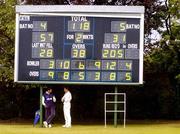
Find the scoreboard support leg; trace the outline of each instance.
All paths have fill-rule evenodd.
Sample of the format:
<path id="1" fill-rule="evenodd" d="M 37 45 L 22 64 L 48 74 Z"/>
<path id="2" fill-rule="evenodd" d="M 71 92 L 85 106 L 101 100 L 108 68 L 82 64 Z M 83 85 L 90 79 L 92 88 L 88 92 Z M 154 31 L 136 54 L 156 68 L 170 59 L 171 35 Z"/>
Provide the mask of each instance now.
<path id="1" fill-rule="evenodd" d="M 114 105 L 114 127 L 117 127 L 117 103 L 116 103 L 118 99 L 118 95 L 115 93 L 118 93 L 118 88 L 119 87 L 115 86 L 115 90 L 114 101 L 115 102 Z"/>
<path id="2" fill-rule="evenodd" d="M 43 111 L 42 102 L 43 88 L 44 87 L 40 86 L 40 127 L 43 127 L 42 122 L 43 124 Z"/>

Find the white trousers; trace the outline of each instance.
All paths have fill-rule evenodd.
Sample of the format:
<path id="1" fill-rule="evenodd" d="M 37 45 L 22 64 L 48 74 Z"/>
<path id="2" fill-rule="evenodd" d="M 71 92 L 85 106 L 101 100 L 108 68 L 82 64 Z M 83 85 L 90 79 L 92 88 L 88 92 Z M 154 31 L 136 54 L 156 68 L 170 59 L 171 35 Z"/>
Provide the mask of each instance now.
<path id="1" fill-rule="evenodd" d="M 64 115 L 65 123 L 66 126 L 71 126 L 71 114 L 70 116 L 71 103 L 64 103 L 63 108 Z"/>

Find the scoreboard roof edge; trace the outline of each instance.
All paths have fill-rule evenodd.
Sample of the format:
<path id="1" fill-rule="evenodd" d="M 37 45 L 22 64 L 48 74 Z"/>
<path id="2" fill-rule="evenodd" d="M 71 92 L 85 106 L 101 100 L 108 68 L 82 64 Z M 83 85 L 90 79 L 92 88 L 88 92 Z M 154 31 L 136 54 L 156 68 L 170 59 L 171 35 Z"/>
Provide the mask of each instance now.
<path id="1" fill-rule="evenodd" d="M 23 13 L 21 12 L 30 13 L 41 13 L 46 12 L 50 13 L 57 12 L 106 12 L 123 13 L 135 13 L 144 14 L 144 6 L 96 6 L 80 5 L 17 5 L 16 8 L 16 13 Z"/>
<path id="2" fill-rule="evenodd" d="M 135 83 L 129 82 L 124 82 L 126 83 L 118 82 L 113 82 L 115 83 L 109 82 L 100 82 L 102 83 L 98 82 L 74 82 L 76 81 L 72 82 L 60 81 L 17 81 L 15 82 L 27 84 L 33 84 L 31 83 L 36 84 L 66 84 L 81 85 L 132 85 L 134 86 L 139 85 L 145 83 L 143 82 L 139 83 L 141 82 L 133 82 Z"/>

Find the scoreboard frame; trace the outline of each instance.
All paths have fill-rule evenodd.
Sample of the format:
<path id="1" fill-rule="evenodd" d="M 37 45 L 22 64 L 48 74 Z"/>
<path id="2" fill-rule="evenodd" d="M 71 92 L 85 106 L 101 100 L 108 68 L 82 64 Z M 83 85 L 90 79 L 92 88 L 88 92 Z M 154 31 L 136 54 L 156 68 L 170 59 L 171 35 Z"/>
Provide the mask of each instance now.
<path id="1" fill-rule="evenodd" d="M 136 85 L 143 84 L 143 64 L 144 34 L 144 7 L 142 6 L 96 6 L 76 5 L 50 5 L 52 6 L 46 5 L 20 5 L 16 6 L 16 26 L 15 47 L 15 55 L 14 76 L 14 82 L 23 83 L 27 83 L 32 84 L 30 83 L 36 84 L 34 83 L 41 84 L 79 84 L 98 85 L 96 84 L 103 85 Z M 19 47 L 19 26 L 20 22 L 19 21 L 19 16 L 21 15 L 31 15 L 44 16 L 42 15 L 49 16 L 76 16 L 97 17 L 118 18 L 136 18 L 140 19 L 140 23 L 139 54 L 139 81 L 137 82 L 110 82 L 112 81 L 104 82 L 98 82 L 74 81 L 52 81 L 44 80 L 34 81 L 20 80 L 18 79 L 19 75 L 19 56 L 20 52 Z"/>

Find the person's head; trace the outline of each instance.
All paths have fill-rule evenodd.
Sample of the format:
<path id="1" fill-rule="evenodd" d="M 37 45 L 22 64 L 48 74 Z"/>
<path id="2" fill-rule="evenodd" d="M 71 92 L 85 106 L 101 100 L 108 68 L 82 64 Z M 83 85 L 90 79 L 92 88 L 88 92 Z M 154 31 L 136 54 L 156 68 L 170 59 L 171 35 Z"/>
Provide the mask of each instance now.
<path id="1" fill-rule="evenodd" d="M 69 88 L 68 87 L 64 87 L 64 91 L 65 93 L 69 91 Z"/>
<path id="2" fill-rule="evenodd" d="M 47 92 L 50 93 L 52 93 L 52 89 L 51 88 L 47 88 Z"/>

